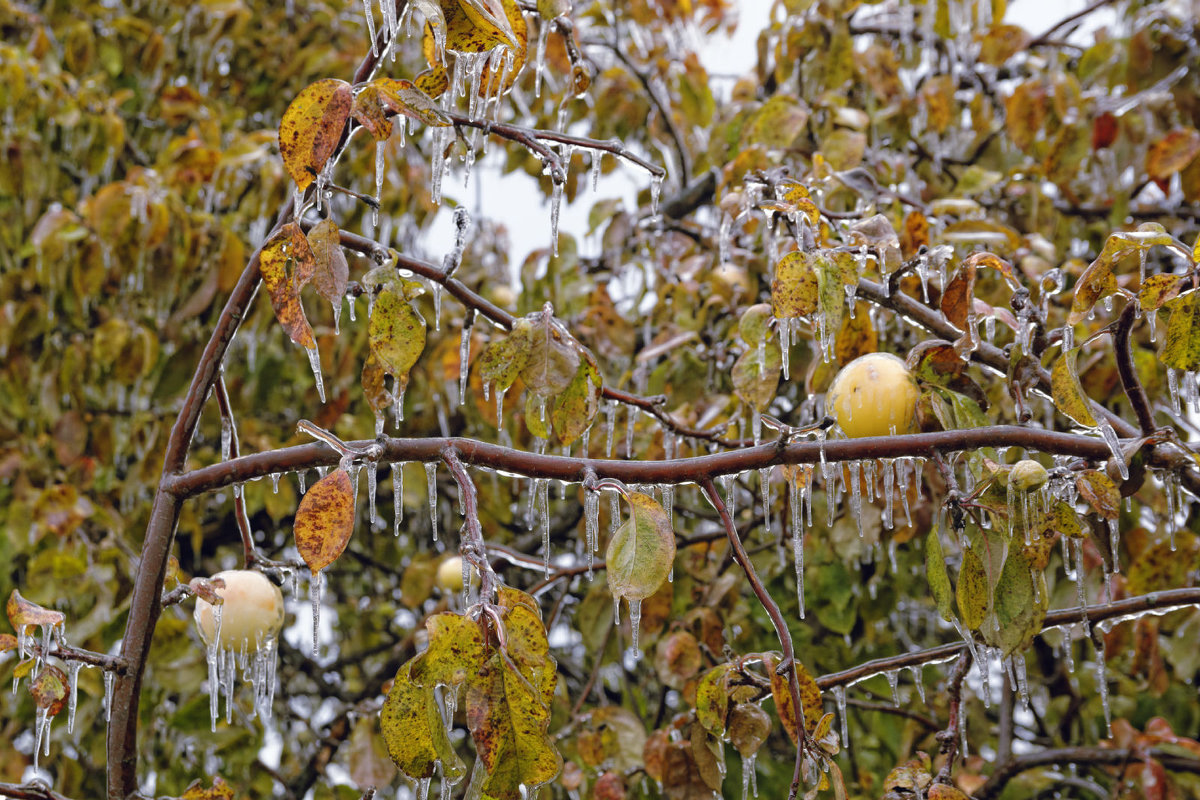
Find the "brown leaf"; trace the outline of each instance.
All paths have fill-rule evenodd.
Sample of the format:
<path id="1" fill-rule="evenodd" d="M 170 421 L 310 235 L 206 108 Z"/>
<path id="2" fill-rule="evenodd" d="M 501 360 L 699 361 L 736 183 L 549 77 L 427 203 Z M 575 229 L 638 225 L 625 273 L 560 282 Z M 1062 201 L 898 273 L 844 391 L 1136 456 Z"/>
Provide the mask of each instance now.
<path id="1" fill-rule="evenodd" d="M 353 101 L 351 85 L 346 82 L 334 79 L 325 79 L 310 85 L 300 92 L 284 113 L 279 127 L 279 148 L 285 167 L 301 191 L 311 185 L 336 149 L 346 123 L 351 113 Z"/>
<path id="2" fill-rule="evenodd" d="M 61 612 L 45 608 L 24 598 L 18 590 L 14 588 L 7 602 L 6 610 L 10 622 L 15 630 L 20 631 L 22 626 L 48 626 L 63 625 L 66 616 Z"/>
<path id="3" fill-rule="evenodd" d="M 335 561 L 344 550 L 353 532 L 355 509 L 355 499 L 349 475 L 345 469 L 338 468 L 328 474 L 309 489 L 302 499 L 295 516 L 294 531 L 297 548 L 301 556 L 314 574 Z"/>
<path id="4" fill-rule="evenodd" d="M 1173 175 L 1186 167 L 1200 152 L 1200 132 L 1192 127 L 1174 129 L 1150 145 L 1147 152 L 1145 166 L 1148 176 L 1153 180 L 1159 181 L 1168 179 Z"/>
<path id="5" fill-rule="evenodd" d="M 337 309 L 342 306 L 348 283 L 349 269 L 345 254 L 340 245 L 340 232 L 337 224 L 330 219 L 325 219 L 315 225 L 307 234 L 307 238 L 314 262 L 311 280 L 318 293 Z"/>
<path id="6" fill-rule="evenodd" d="M 264 285 L 269 294 L 276 317 L 293 342 L 308 349 L 315 347 L 313 333 L 300 300 L 301 289 L 313 277 L 315 260 L 307 238 L 298 224 L 293 222 L 283 226 L 263 246 L 259 254 L 260 271 Z"/>

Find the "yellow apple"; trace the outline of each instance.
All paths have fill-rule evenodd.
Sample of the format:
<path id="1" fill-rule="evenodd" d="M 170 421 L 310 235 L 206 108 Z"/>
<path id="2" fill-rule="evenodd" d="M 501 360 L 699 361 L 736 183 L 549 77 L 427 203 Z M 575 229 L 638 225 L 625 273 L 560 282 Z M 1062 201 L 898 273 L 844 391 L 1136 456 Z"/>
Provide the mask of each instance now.
<path id="1" fill-rule="evenodd" d="M 873 353 L 855 359 L 845 366 L 834 379 L 826 395 L 826 411 L 836 419 L 843 432 L 850 438 L 855 438 L 912 433 L 916 428 L 916 409 L 919 393 L 916 383 L 902 360 L 892 354 Z"/>
<path id="2" fill-rule="evenodd" d="M 445 558 L 439 565 L 436 578 L 436 583 L 438 587 L 447 592 L 461 592 L 463 587 L 462 576 L 462 557 L 456 555 Z M 472 567 L 470 577 L 473 585 L 478 583 L 477 572 Z"/>
<path id="3" fill-rule="evenodd" d="M 223 598 L 219 636 L 219 647 L 239 652 L 243 647 L 252 653 L 260 643 L 278 635 L 284 620 L 283 596 L 281 590 L 260 572 L 245 570 L 231 570 L 218 573 L 211 578 L 224 581 L 224 588 L 217 588 L 216 593 Z M 193 619 L 205 643 L 212 643 L 215 625 L 213 605 L 198 596 Z"/>

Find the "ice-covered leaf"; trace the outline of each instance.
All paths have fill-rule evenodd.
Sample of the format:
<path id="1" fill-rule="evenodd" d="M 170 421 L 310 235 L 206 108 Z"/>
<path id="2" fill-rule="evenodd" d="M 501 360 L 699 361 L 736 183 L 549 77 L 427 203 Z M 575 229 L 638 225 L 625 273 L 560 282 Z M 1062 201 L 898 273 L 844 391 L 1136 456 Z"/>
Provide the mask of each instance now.
<path id="1" fill-rule="evenodd" d="M 1200 133 L 1195 128 L 1187 127 L 1173 129 L 1151 144 L 1147 151 L 1145 165 L 1148 176 L 1154 181 L 1165 181 L 1185 167 L 1200 154 Z"/>
<path id="2" fill-rule="evenodd" d="M 1121 494 L 1118 488 L 1106 473 L 1094 469 L 1083 471 L 1076 476 L 1076 486 L 1082 496 L 1102 518 L 1115 520 L 1119 517 L 1121 506 Z"/>
<path id="3" fill-rule="evenodd" d="M 986 617 L 989 605 L 988 577 L 983 563 L 973 549 L 968 548 L 963 551 L 962 565 L 959 575 L 956 590 L 957 605 L 961 622 L 970 630 L 978 630 L 982 625 Z"/>
<path id="4" fill-rule="evenodd" d="M 771 338 L 771 330 L 770 326 L 772 313 L 771 305 L 760 303 L 749 307 L 744 311 L 739 319 L 738 330 L 740 336 L 745 343 L 752 346 L 756 346 L 763 341 Z"/>
<path id="5" fill-rule="evenodd" d="M 351 85 L 342 80 L 328 79 L 313 83 L 300 92 L 284 112 L 279 129 L 279 142 L 280 152 L 286 169 L 301 191 L 313 183 L 336 148 L 352 109 L 353 101 Z"/>
<path id="6" fill-rule="evenodd" d="M 757 753 L 769 735 L 772 727 L 770 717 L 761 707 L 754 703 L 737 703 L 730 712 L 727 732 L 731 742 L 743 760 Z"/>
<path id="7" fill-rule="evenodd" d="M 379 93 L 379 100 L 385 111 L 405 115 L 428 126 L 441 127 L 450 125 L 451 121 L 424 90 L 409 80 L 383 77 L 372 81 L 368 88 L 374 87 Z"/>
<path id="8" fill-rule="evenodd" d="M 798 743 L 798 721 L 789 686 L 789 681 L 786 669 L 782 674 L 777 670 L 778 660 L 774 655 L 764 654 L 763 665 L 770 677 L 772 694 L 783 728 L 794 744 Z M 820 690 L 815 680 L 803 664 L 796 660 L 794 664 L 799 686 L 799 693 L 803 711 L 805 729 L 810 735 L 814 732 L 823 712 Z"/>
<path id="9" fill-rule="evenodd" d="M 201 780 L 197 780 L 190 784 L 179 800 L 233 800 L 236 796 L 232 787 L 219 776 L 214 776 L 210 787 L 206 788 Z"/>
<path id="10" fill-rule="evenodd" d="M 803 102 L 788 94 L 775 94 L 754 113 L 744 126 L 741 133 L 742 148 L 756 145 L 765 149 L 780 149 L 788 147 L 805 130 L 809 117 L 809 110 Z"/>
<path id="11" fill-rule="evenodd" d="M 1115 293 L 1117 289 L 1117 283 L 1112 271 L 1111 259 L 1103 256 L 1097 258 L 1085 271 L 1076 284 L 1071 310 L 1068 316 L 1068 323 L 1074 325 L 1086 319 L 1097 301 Z"/>
<path id="12" fill-rule="evenodd" d="M 1001 649 L 1004 658 L 1029 646 L 1041 630 L 1048 606 L 1049 592 L 1044 584 L 1044 576 L 1039 572 L 1035 573 L 1023 553 L 1016 551 L 1009 553 L 996 585 L 993 603 L 997 625 L 985 625 L 982 630 L 984 639 L 988 644 Z M 1035 586 L 1035 580 L 1042 585 Z"/>
<path id="13" fill-rule="evenodd" d="M 774 316 L 779 319 L 787 319 L 805 317 L 816 311 L 818 298 L 818 280 L 816 271 L 812 264 L 813 254 L 805 251 L 793 251 L 786 254 L 777 262 L 771 287 L 772 307 Z"/>
<path id="14" fill-rule="evenodd" d="M 511 331 L 501 338 L 493 340 L 478 358 L 476 362 L 482 384 L 491 386 L 493 390 L 507 390 L 520 374 L 528 362 L 532 347 L 531 342 L 533 327 L 528 319 L 520 319 L 515 322 Z"/>
<path id="15" fill-rule="evenodd" d="M 311 282 L 319 294 L 336 307 L 340 307 L 345 297 L 348 282 L 349 270 L 347 260 L 340 244 L 338 225 L 330 219 L 325 219 L 313 226 L 307 234 L 307 238 L 313 261 Z"/>
<path id="16" fill-rule="evenodd" d="M 1200 370 L 1200 294 L 1200 290 L 1193 289 L 1164 304 L 1170 313 L 1161 359 L 1162 363 L 1168 367 L 1185 372 Z"/>
<path id="17" fill-rule="evenodd" d="M 432 778 L 440 762 L 443 776 L 452 782 L 457 782 L 465 773 L 465 767 L 449 740 L 433 688 L 420 686 L 411 681 L 410 662 L 403 665 L 398 672 L 381 711 L 381 728 L 389 756 L 399 769 L 412 779 Z"/>
<path id="18" fill-rule="evenodd" d="M 388 114 L 389 110 L 396 111 L 387 107 L 380 87 L 373 82 L 358 91 L 353 100 L 352 115 L 355 120 L 369 131 L 374 139 L 378 142 L 386 141 L 391 135 L 394 126 Z"/>
<path id="19" fill-rule="evenodd" d="M 409 372 L 423 351 L 426 343 L 426 321 L 400 290 L 389 287 L 383 289 L 376 298 L 368 327 L 368 333 L 371 350 L 387 373 L 406 381 Z"/>
<path id="20" fill-rule="evenodd" d="M 458 614 L 444 612 L 427 617 L 425 624 L 429 639 L 428 648 L 410 662 L 410 679 L 418 685 L 430 687 L 440 685 L 457 686 L 480 669 L 485 659 L 485 644 L 479 622 Z"/>
<path id="21" fill-rule="evenodd" d="M 540 620 L 541 612 L 537 602 L 531 595 L 518 589 L 502 584 L 497 590 L 497 605 L 509 611 L 519 605 L 527 606 Z"/>
<path id="22" fill-rule="evenodd" d="M 653 595 L 667 578 L 674 560 L 676 547 L 673 531 L 666 513 L 654 499 L 645 494 L 634 492 L 628 496 L 631 517 L 619 527 L 610 540 L 606 557 L 608 586 L 614 597 L 637 601 Z"/>
<path id="23" fill-rule="evenodd" d="M 542 704 L 548 709 L 552 701 L 557 680 L 557 662 L 549 653 L 548 637 L 538 610 L 525 603 L 517 603 L 509 608 L 503 619 L 506 639 L 506 653 L 508 657 L 535 692 Z"/>
<path id="24" fill-rule="evenodd" d="M 856 302 L 856 314 L 844 317 L 841 326 L 836 335 L 834 343 L 834 354 L 839 364 L 848 364 L 856 358 L 878 351 L 878 335 L 869 312 L 869 305 L 864 302 Z"/>
<path id="25" fill-rule="evenodd" d="M 684 631 L 678 631 L 659 639 L 656 647 L 654 664 L 659 677 L 666 685 L 678 689 L 698 671 L 703 663 L 699 643 L 691 633 Z"/>
<path id="26" fill-rule="evenodd" d="M 348 543 L 354 529 L 355 500 L 351 480 L 346 470 L 339 468 L 329 473 L 310 488 L 302 498 L 294 520 L 294 534 L 298 552 L 314 574 L 325 568 L 339 557 Z"/>
<path id="27" fill-rule="evenodd" d="M 294 343 L 309 349 L 315 347 L 312 329 L 306 317 L 300 298 L 301 289 L 313 278 L 315 270 L 315 258 L 308 240 L 300 226 L 293 222 L 284 225 L 264 244 L 259 254 L 260 271 L 263 283 L 268 292 L 277 319 Z"/>
<path id="28" fill-rule="evenodd" d="M 937 529 L 932 527 L 927 536 L 925 547 L 926 574 L 931 593 L 935 600 L 940 617 L 950 622 L 953 618 L 953 591 L 945 563 L 944 555 Z"/>
<path id="29" fill-rule="evenodd" d="M 50 626 L 63 625 L 66 616 L 61 612 L 45 608 L 24 598 L 15 587 L 11 593 L 6 606 L 7 616 L 14 629 L 20 632 L 22 626 Z"/>
<path id="30" fill-rule="evenodd" d="M 580 365 L 580 348 L 565 327 L 547 311 L 530 316 L 529 349 L 527 359 L 520 375 L 529 391 L 546 398 L 552 398 L 563 392 L 575 377 Z"/>
<path id="31" fill-rule="evenodd" d="M 718 792 L 722 785 L 726 770 L 723 741 L 721 737 L 715 736 L 697 724 L 690 729 L 690 742 L 697 773 L 704 784 L 713 792 Z"/>
<path id="32" fill-rule="evenodd" d="M 712 668 L 703 675 L 697 685 L 695 695 L 695 709 L 698 722 L 708 730 L 718 736 L 724 734 L 729 707 L 729 696 L 728 681 L 733 664 L 727 663 Z"/>
<path id="33" fill-rule="evenodd" d="M 479 758 L 488 772 L 482 788 L 483 794 L 496 800 L 525 800 L 524 787 L 536 787 L 553 779 L 561 768 L 562 760 L 547 733 L 551 715 L 538 692 L 510 661 L 495 654 L 469 682 L 466 695 L 467 721 Z"/>
<path id="34" fill-rule="evenodd" d="M 413 85 L 430 97 L 436 99 L 441 97 L 449 88 L 449 78 L 444 67 L 439 64 L 426 69 L 413 78 Z"/>
<path id="35" fill-rule="evenodd" d="M 599 373 L 594 364 L 587 359 L 583 359 L 574 378 L 564 391 L 555 398 L 550 416 L 554 431 L 562 445 L 571 445 L 589 428 L 599 409 L 600 392 L 602 385 Z"/>
<path id="36" fill-rule="evenodd" d="M 1164 274 L 1155 274 L 1147 277 L 1143 282 L 1138 292 L 1138 301 L 1143 311 L 1152 311 L 1161 308 L 1169 301 L 1178 296 L 1187 277 L 1186 275 Z"/>
<path id="37" fill-rule="evenodd" d="M 1051 504 L 1049 509 L 1045 511 L 1039 516 L 1034 524 L 1036 533 L 1043 538 L 1050 539 L 1056 533 L 1070 537 L 1083 537 L 1084 532 L 1074 506 L 1060 499 L 1055 499 Z"/>
<path id="38" fill-rule="evenodd" d="M 1057 409 L 1080 425 L 1087 427 L 1097 427 L 1097 422 L 1091 410 L 1091 402 L 1083 392 L 1075 364 L 1079 349 L 1075 348 L 1062 354 L 1054 363 L 1051 373 L 1051 382 L 1052 398 Z"/>
<path id="39" fill-rule="evenodd" d="M 947 320 L 960 330 L 967 331 L 968 321 L 973 314 L 974 288 L 977 272 L 976 266 L 968 260 L 963 262 L 950 279 L 941 295 L 940 308 Z"/>
<path id="40" fill-rule="evenodd" d="M 768 339 L 760 346 L 750 346 L 736 361 L 730 374 L 736 394 L 745 402 L 758 411 L 765 411 L 774 399 L 777 391 L 782 370 L 782 351 L 777 340 L 773 337 Z"/>
<path id="41" fill-rule="evenodd" d="M 30 693 L 37 707 L 46 711 L 49 716 L 56 716 L 66 704 L 68 692 L 68 680 L 66 674 L 56 666 L 46 665 L 31 682 Z"/>
<path id="42" fill-rule="evenodd" d="M 382 414 L 392 407 L 393 399 L 391 394 L 386 387 L 386 372 L 376 355 L 372 352 L 368 352 L 361 374 L 360 380 L 364 395 L 373 411 Z"/>

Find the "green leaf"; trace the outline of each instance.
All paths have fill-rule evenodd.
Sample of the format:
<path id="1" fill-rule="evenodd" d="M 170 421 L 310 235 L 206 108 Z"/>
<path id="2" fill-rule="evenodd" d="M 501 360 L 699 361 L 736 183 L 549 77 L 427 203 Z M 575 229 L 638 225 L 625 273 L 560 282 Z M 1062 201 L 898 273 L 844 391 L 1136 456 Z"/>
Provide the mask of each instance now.
<path id="1" fill-rule="evenodd" d="M 728 677 L 733 665 L 726 663 L 714 667 L 706 672 L 697 684 L 695 696 L 695 707 L 697 719 L 702 726 L 715 735 L 720 736 L 724 734 L 729 705 Z"/>
<path id="2" fill-rule="evenodd" d="M 1174 369 L 1184 371 L 1194 371 L 1200 369 L 1200 292 L 1194 289 L 1180 295 L 1164 305 L 1170 312 L 1161 360 L 1163 364 Z"/>
<path id="3" fill-rule="evenodd" d="M 327 79 L 312 84 L 301 91 L 284 112 L 279 129 L 279 148 L 286 169 L 301 191 L 312 184 L 336 148 L 351 112 L 353 100 L 351 84 L 341 80 Z"/>
<path id="4" fill-rule="evenodd" d="M 455 784 L 465 773 L 465 766 L 450 743 L 433 688 L 420 686 L 411 681 L 410 662 L 403 665 L 398 672 L 381 711 L 381 728 L 389 756 L 399 769 L 413 779 L 431 778 L 435 773 L 435 768 L 440 762 L 443 776 Z"/>
<path id="5" fill-rule="evenodd" d="M 580 348 L 565 327 L 547 310 L 530 317 L 529 350 L 526 362 L 520 374 L 529 391 L 548 399 L 556 396 L 565 390 L 576 376 L 581 361 Z"/>
<path id="6" fill-rule="evenodd" d="M 416 685 L 429 687 L 438 686 L 457 686 L 480 669 L 485 659 L 485 645 L 479 622 L 455 613 L 445 612 L 427 617 L 425 625 L 430 641 L 425 651 L 410 661 L 410 678 Z"/>
<path id="7" fill-rule="evenodd" d="M 515 322 L 511 331 L 500 339 L 493 340 L 479 357 L 477 361 L 481 381 L 499 391 L 507 390 L 521 373 L 527 363 L 531 349 L 532 324 L 526 319 L 520 319 Z"/>
<path id="8" fill-rule="evenodd" d="M 495 654 L 469 683 L 466 695 L 466 710 L 468 723 L 479 759 L 488 774 L 482 788 L 484 794 L 496 800 L 524 800 L 523 786 L 532 789 L 554 779 L 561 767 L 561 757 L 546 733 L 550 720 L 550 713 L 536 690 L 512 663 Z"/>
<path id="9" fill-rule="evenodd" d="M 785 149 L 805 130 L 809 117 L 809 110 L 804 104 L 791 95 L 781 93 L 775 94 L 754 113 L 742 129 L 741 136 L 741 150 L 753 145 L 769 149 Z"/>
<path id="10" fill-rule="evenodd" d="M 404 296 L 391 287 L 381 290 L 375 301 L 368 328 L 371 352 L 377 357 L 384 370 L 398 379 L 406 380 L 409 372 L 423 351 L 426 343 L 426 321 Z"/>
<path id="11" fill-rule="evenodd" d="M 1095 428 L 1098 424 L 1091 410 L 1091 402 L 1084 393 L 1080 383 L 1075 363 L 1080 348 L 1075 348 L 1062 354 L 1056 361 L 1051 372 L 1051 388 L 1053 401 L 1058 410 L 1082 426 Z M 1168 331 L 1168 345 L 1170 335 Z"/>
<path id="12" fill-rule="evenodd" d="M 301 501 L 294 520 L 294 534 L 297 548 L 301 556 L 314 574 L 335 561 L 345 549 L 353 533 L 355 510 L 355 497 L 350 479 L 346 470 L 338 468 L 328 474 L 310 488 Z"/>
<path id="13" fill-rule="evenodd" d="M 945 564 L 944 555 L 937 529 L 933 527 L 927 535 L 925 549 L 926 572 L 930 590 L 936 602 L 939 614 L 945 621 L 953 621 L 953 591 L 947 569 Z"/>
<path id="14" fill-rule="evenodd" d="M 634 601 L 641 600 L 655 593 L 667 578 L 675 557 L 675 538 L 668 517 L 660 505 L 648 495 L 634 492 L 628 496 L 631 512 L 631 518 L 620 526 L 610 539 L 606 557 L 608 586 L 614 597 Z"/>
<path id="15" fill-rule="evenodd" d="M 986 618 L 989 606 L 988 580 L 983 563 L 973 549 L 968 548 L 963 551 L 963 559 L 956 589 L 956 596 L 960 619 L 968 630 L 979 630 Z"/>
<path id="16" fill-rule="evenodd" d="M 599 400 L 602 383 L 598 372 L 589 360 L 583 358 L 575 377 L 565 390 L 555 399 L 550 417 L 555 432 L 563 445 L 571 445 L 590 427 L 599 409 Z"/>
<path id="17" fill-rule="evenodd" d="M 1048 608 L 1049 596 L 1044 576 L 1040 571 L 1035 574 L 1029 562 L 1021 552 L 1011 552 L 1007 558 L 995 589 L 994 606 L 997 625 L 983 626 L 983 638 L 989 645 L 1001 648 L 1003 658 L 1028 647 L 1041 629 Z"/>
<path id="18" fill-rule="evenodd" d="M 752 345 L 736 360 L 731 373 L 731 379 L 736 393 L 746 403 L 759 411 L 765 411 L 771 404 L 775 397 L 782 371 L 782 352 L 779 344 L 773 337 L 765 339 L 762 346 Z"/>

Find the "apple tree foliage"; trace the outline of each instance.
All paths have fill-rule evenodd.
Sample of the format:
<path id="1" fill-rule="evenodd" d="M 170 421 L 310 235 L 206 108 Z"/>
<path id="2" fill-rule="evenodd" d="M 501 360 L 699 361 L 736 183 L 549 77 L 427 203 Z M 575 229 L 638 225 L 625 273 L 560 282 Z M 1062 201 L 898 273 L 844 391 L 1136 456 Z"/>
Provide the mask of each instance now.
<path id="1" fill-rule="evenodd" d="M 1027 30 L 1003 0 L 771 0 L 747 74 L 729 74 L 721 60 L 748 0 L 340 0 L 0 3 L 0 589 L 11 630 L 0 633 L 0 730 L 0 796 L 20 798 L 242 797 L 697 798 L 724 796 L 904 798 L 1095 796 L 1164 800 L 1200 795 L 1200 540 L 1198 532 L 1200 373 L 1200 22 L 1188 2 L 1101 1 L 1045 30 Z M 902 357 L 919 390 L 914 431 L 852 440 L 826 416 L 825 393 L 843 365 L 875 351 Z M 204 647 L 189 617 L 197 599 L 220 605 L 217 571 L 260 569 L 290 597 L 285 632 L 247 654 Z M 465 591 L 437 586 L 439 565 L 460 554 Z M 521 208 L 514 186 L 537 186 L 545 205 Z M 509 243 L 533 229 L 545 235 L 530 253 Z"/>

